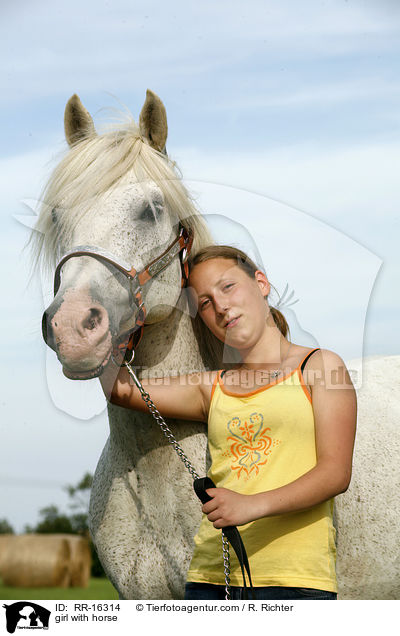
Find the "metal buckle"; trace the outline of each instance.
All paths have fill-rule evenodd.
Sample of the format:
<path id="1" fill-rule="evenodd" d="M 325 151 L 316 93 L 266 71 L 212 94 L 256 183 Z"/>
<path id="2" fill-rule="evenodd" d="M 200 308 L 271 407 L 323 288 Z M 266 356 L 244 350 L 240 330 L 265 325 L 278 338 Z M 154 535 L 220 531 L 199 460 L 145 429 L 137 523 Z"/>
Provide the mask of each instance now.
<path id="1" fill-rule="evenodd" d="M 128 359 L 124 358 L 123 363 L 122 363 L 124 366 L 129 365 L 131 365 L 133 361 L 135 356 L 135 352 L 134 348 L 132 348 L 130 358 Z"/>
<path id="2" fill-rule="evenodd" d="M 119 351 L 118 350 L 118 355 L 124 356 L 120 362 L 115 358 L 114 353 L 118 348 L 118 347 L 113 348 L 112 352 L 111 353 L 111 359 L 114 364 L 118 367 L 126 366 L 126 364 L 132 364 L 133 361 L 135 356 L 135 351 L 133 347 L 130 351 L 130 355 L 129 358 L 126 357 L 128 352 L 129 338 L 124 354 L 123 354 Z M 121 345 L 122 347 L 122 342 Z"/>

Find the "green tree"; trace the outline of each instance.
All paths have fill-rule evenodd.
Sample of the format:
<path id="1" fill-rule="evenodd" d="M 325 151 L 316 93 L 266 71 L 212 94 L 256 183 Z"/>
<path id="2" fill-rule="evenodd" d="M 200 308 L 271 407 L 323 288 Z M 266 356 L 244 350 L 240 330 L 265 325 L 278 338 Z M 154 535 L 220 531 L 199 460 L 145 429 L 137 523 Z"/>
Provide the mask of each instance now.
<path id="1" fill-rule="evenodd" d="M 15 534 L 14 528 L 11 526 L 7 519 L 3 518 L 4 519 L 0 519 L 0 534 Z"/>
<path id="2" fill-rule="evenodd" d="M 43 533 L 75 533 L 70 518 L 66 515 L 61 513 L 56 505 L 51 505 L 43 508 L 39 511 L 39 516 L 41 519 L 35 528 L 34 532 Z"/>

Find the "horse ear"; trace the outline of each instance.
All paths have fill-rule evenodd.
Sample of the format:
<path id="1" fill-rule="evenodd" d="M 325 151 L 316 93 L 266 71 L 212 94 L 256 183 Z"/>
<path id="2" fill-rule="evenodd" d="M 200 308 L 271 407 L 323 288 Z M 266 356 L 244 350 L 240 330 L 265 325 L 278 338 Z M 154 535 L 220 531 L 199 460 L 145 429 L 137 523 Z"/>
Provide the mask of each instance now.
<path id="1" fill-rule="evenodd" d="M 165 152 L 165 147 L 168 131 L 166 111 L 164 104 L 158 96 L 147 88 L 146 95 L 146 99 L 139 117 L 139 127 L 141 135 L 147 139 L 150 145 L 155 149 L 161 152 Z"/>
<path id="2" fill-rule="evenodd" d="M 88 111 L 86 110 L 78 96 L 75 93 L 68 101 L 65 109 L 64 120 L 65 135 L 68 143 L 71 146 L 84 139 L 95 135 L 96 133 L 92 118 Z"/>

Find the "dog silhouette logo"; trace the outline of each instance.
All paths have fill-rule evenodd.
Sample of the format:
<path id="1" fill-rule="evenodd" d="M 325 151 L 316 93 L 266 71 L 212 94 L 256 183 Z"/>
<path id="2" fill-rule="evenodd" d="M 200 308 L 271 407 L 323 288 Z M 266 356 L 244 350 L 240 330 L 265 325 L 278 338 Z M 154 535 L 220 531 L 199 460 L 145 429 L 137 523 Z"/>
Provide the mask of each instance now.
<path id="1" fill-rule="evenodd" d="M 49 621 L 51 612 L 47 609 L 39 605 L 29 601 L 21 601 L 9 605 L 5 604 L 3 606 L 6 611 L 6 626 L 9 633 L 13 634 L 17 628 L 20 629 L 48 629 Z"/>

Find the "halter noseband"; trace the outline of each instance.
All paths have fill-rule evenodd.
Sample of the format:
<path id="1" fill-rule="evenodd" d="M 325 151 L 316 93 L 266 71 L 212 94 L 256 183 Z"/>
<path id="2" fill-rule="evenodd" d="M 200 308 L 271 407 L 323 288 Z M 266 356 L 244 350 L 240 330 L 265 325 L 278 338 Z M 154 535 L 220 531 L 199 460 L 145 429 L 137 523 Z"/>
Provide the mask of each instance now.
<path id="1" fill-rule="evenodd" d="M 99 247 L 90 245 L 78 246 L 64 255 L 57 264 L 54 277 L 54 294 L 55 296 L 61 284 L 61 270 L 63 266 L 69 259 L 82 256 L 90 256 L 102 262 L 110 264 L 130 280 L 131 292 L 139 311 L 135 324 L 131 329 L 118 339 L 113 352 L 113 360 L 119 353 L 126 359 L 125 351 L 130 353 L 132 360 L 134 350 L 141 338 L 146 315 L 146 310 L 142 296 L 142 286 L 147 283 L 169 265 L 175 257 L 179 254 L 182 272 L 181 288 L 186 285 L 188 277 L 188 259 L 193 243 L 193 231 L 187 229 L 180 225 L 179 235 L 163 253 L 138 272 L 135 268 L 113 254 Z"/>

